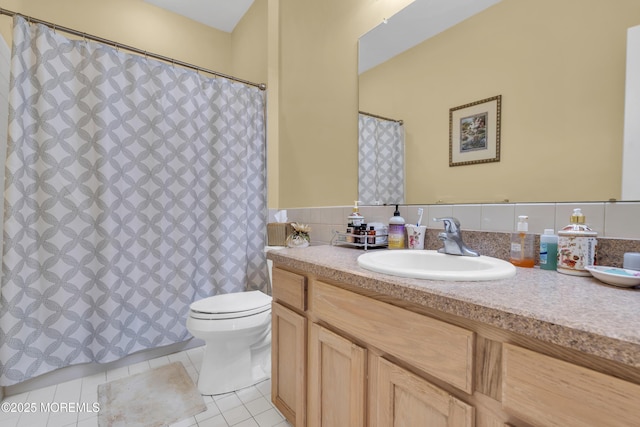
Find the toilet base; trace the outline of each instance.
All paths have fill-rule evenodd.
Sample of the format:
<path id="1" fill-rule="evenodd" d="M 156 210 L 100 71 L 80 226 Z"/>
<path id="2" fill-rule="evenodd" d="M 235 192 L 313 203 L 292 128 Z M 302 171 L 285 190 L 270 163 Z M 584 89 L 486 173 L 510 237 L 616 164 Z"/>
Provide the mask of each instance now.
<path id="1" fill-rule="evenodd" d="M 238 346 L 232 342 L 228 342 L 222 346 L 214 344 L 206 344 L 197 385 L 199 392 L 203 395 L 214 395 L 227 393 L 251 386 L 270 378 L 271 374 L 271 335 L 269 331 L 264 338 L 249 348 Z"/>

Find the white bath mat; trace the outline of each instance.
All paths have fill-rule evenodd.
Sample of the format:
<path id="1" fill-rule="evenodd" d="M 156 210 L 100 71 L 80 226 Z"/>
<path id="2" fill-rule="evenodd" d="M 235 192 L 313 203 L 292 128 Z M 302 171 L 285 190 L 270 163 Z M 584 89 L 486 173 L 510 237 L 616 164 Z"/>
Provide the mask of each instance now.
<path id="1" fill-rule="evenodd" d="M 167 426 L 178 421 L 195 415 L 206 410 L 206 404 L 181 362 L 177 362 L 104 384 L 98 385 L 98 401 L 100 405 L 100 410 L 98 414 L 98 427 L 114 427 L 118 426 L 129 427 L 154 427 Z"/>

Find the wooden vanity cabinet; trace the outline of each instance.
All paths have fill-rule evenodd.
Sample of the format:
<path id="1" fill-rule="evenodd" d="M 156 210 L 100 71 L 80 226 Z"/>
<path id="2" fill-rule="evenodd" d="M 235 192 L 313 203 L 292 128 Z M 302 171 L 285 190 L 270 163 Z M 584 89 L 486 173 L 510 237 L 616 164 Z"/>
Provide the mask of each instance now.
<path id="1" fill-rule="evenodd" d="M 295 427 L 389 427 L 394 426 L 467 427 L 640 427 L 640 370 L 584 355 L 476 322 L 425 310 L 405 302 L 389 303 L 347 284 L 329 282 L 310 274 L 275 267 L 273 275 L 272 382 L 272 401 Z"/>
<path id="2" fill-rule="evenodd" d="M 272 349 L 272 401 L 292 425 L 299 427 L 304 426 L 322 427 L 345 426 L 354 427 L 395 426 L 474 427 L 474 408 L 411 372 L 386 359 L 385 354 L 401 359 L 462 390 L 472 392 L 474 332 L 372 299 L 304 275 L 275 267 L 273 272 Z"/>
<path id="3" fill-rule="evenodd" d="M 306 308 L 306 277 L 280 269 L 274 267 L 273 272 L 272 334 L 272 377 L 271 381 L 272 401 L 278 410 L 295 426 L 306 426 L 306 394 L 307 318 L 303 315 Z"/>

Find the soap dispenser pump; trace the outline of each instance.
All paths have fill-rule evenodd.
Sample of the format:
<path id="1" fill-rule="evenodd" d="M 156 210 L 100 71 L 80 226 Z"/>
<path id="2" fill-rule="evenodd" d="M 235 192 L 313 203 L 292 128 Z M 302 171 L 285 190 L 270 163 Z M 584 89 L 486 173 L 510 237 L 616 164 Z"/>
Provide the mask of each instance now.
<path id="1" fill-rule="evenodd" d="M 586 218 L 582 213 L 580 208 L 575 208 L 570 218 L 570 224 L 558 231 L 558 254 L 557 271 L 564 274 L 583 276 L 591 276 L 590 272 L 584 267 L 596 264 L 597 238 L 597 232 L 591 229 L 586 223 Z"/>
<path id="2" fill-rule="evenodd" d="M 388 241 L 388 249 L 404 249 L 405 243 L 405 222 L 404 218 L 400 216 L 398 205 L 396 205 L 394 215 L 390 218 L 389 222 Z"/>
<path id="3" fill-rule="evenodd" d="M 361 226 L 364 222 L 364 218 L 359 212 L 359 208 L 357 204 L 361 202 L 356 200 L 354 203 L 352 214 L 347 217 L 348 221 L 348 226 L 350 226 L 356 228 Z"/>
<path id="4" fill-rule="evenodd" d="M 517 231 L 513 233 L 511 237 L 510 258 L 510 262 L 514 265 L 520 267 L 533 268 L 535 264 L 534 249 L 534 235 L 528 232 L 528 216 L 524 215 L 520 215 L 517 227 Z"/>

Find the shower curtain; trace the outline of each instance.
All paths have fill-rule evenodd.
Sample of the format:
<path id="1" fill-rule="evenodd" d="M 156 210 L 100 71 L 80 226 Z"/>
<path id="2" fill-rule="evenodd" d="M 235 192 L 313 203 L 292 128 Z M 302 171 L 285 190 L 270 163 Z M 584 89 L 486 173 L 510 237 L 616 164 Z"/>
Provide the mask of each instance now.
<path id="1" fill-rule="evenodd" d="M 371 205 L 394 204 L 404 204 L 404 132 L 402 124 L 395 121 L 382 119 L 359 113 L 359 161 L 358 200 L 363 204 Z"/>
<path id="2" fill-rule="evenodd" d="M 0 308 L 0 385 L 11 385 L 65 366 L 89 362 L 109 362 L 140 350 L 171 344 L 191 338 L 185 326 L 190 302 L 216 294 L 262 288 L 268 281 L 264 251 L 267 215 L 265 160 L 264 91 L 228 80 L 207 78 L 187 70 L 83 40 L 70 40 L 41 25 L 31 25 L 16 16 L 12 54 L 9 137 L 6 166 L 4 240 Z"/>

